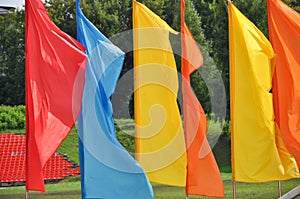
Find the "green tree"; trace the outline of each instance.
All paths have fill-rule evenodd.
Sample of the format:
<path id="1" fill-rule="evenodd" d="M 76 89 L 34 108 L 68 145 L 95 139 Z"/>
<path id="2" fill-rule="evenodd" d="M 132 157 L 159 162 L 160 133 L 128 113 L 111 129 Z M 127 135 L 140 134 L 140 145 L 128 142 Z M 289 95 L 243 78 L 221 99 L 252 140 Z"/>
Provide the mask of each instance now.
<path id="1" fill-rule="evenodd" d="M 77 30 L 76 25 L 76 10 L 75 1 L 73 0 L 45 0 L 45 4 L 47 8 L 49 15 L 54 23 L 62 30 L 74 38 L 76 38 L 77 33 L 76 35 Z"/>
<path id="2" fill-rule="evenodd" d="M 1 78 L 1 103 L 6 104 L 17 104 L 24 103 L 24 70 L 25 66 L 24 62 L 25 58 L 24 47 L 24 11 L 18 11 L 5 17 L 5 24 L 1 19 L 1 32 L 5 33 L 1 35 L 1 54 L 0 58 L 1 62 L 1 70 L 5 76 Z M 88 19 L 104 34 L 108 37 L 112 36 L 123 31 L 132 29 L 132 0 L 126 0 L 122 1 L 116 0 L 101 1 L 87 0 L 83 0 L 81 6 L 83 11 Z M 50 16 L 54 23 L 63 31 L 76 38 L 76 12 L 74 0 L 46 0 L 45 3 Z M 180 30 L 180 5 L 178 0 L 172 1 L 165 1 L 145 0 L 140 2 L 142 2 L 178 31 Z M 202 23 L 200 18 L 191 1 L 186 1 L 186 21 L 198 43 L 207 51 L 211 52 L 211 44 L 206 41 L 205 35 L 201 27 Z M 199 73 L 194 73 L 192 83 L 196 93 L 203 100 L 207 94 L 207 89 L 203 88 L 204 82 L 198 82 L 201 78 Z M 125 64 L 123 68 L 123 74 L 132 68 L 132 54 L 130 51 L 126 56 Z M 178 70 L 180 70 L 180 60 L 177 59 Z M 21 98 L 16 101 L 16 97 Z M 16 42 L 15 37 L 18 41 Z"/>
<path id="3" fill-rule="evenodd" d="M 208 41 L 211 42 L 212 47 L 212 51 L 210 53 L 222 75 L 226 90 L 227 102 L 228 108 L 230 99 L 229 94 L 229 56 L 228 25 L 228 21 L 227 0 L 192 0 L 198 13 L 202 19 L 202 27 L 205 33 L 205 35 Z M 251 1 L 243 0 L 233 1 L 236 7 L 246 16 L 266 35 L 268 35 L 267 13 L 266 2 L 265 0 L 255 0 Z M 227 111 L 227 115 L 229 118 L 229 108 Z"/>
<path id="4" fill-rule="evenodd" d="M 198 13 L 192 1 L 186 1 L 185 21 L 192 33 L 196 42 L 198 43 L 203 55 L 204 59 L 204 63 L 202 67 L 197 71 L 192 74 L 191 79 L 191 84 L 194 91 L 198 99 L 201 103 L 205 112 L 205 113 L 209 114 L 212 110 L 211 109 L 211 100 L 215 95 L 212 90 L 208 91 L 208 86 L 212 86 L 215 81 L 217 77 L 217 73 L 214 62 L 211 58 L 209 53 L 213 52 L 212 51 L 212 45 L 211 41 L 207 40 L 203 26 L 202 17 Z M 173 26 L 180 29 L 180 18 L 179 14 L 176 14 Z M 180 6 L 177 2 L 177 8 L 178 12 L 175 12 L 180 14 Z M 221 85 L 215 85 L 215 89 L 219 89 Z"/>
<path id="5" fill-rule="evenodd" d="M 0 17 L 0 81 L 0 104 L 12 105 L 25 104 L 25 49 L 24 40 L 25 36 L 24 27 L 24 11 L 22 10 L 14 13 L 11 13 Z"/>
<path id="6" fill-rule="evenodd" d="M 85 15 L 102 33 L 108 37 L 110 37 L 116 34 L 131 28 L 131 2 L 132 1 L 128 0 L 121 1 L 117 0 L 97 1 L 91 0 L 85 0 L 81 4 L 82 9 Z"/>
<path id="7" fill-rule="evenodd" d="M 293 8 L 293 9 L 299 13 L 300 13 L 300 1 L 298 0 L 283 0 L 287 5 Z"/>
<path id="8" fill-rule="evenodd" d="M 214 61 L 221 72 L 226 88 L 227 97 L 229 94 L 228 31 L 227 0 L 186 0 L 186 22 L 194 36 L 196 41 L 200 44 L 206 61 L 203 68 L 212 66 Z M 14 12 L 4 17 L 0 15 L 0 89 L 0 104 L 24 104 L 25 73 L 24 28 L 24 10 Z M 104 34 L 109 37 L 132 28 L 132 0 L 109 0 L 105 1 L 93 0 L 83 0 L 81 6 L 87 18 Z M 55 24 L 59 26 L 61 30 L 76 38 L 76 19 L 75 0 L 46 0 L 45 4 L 50 15 Z M 143 3 L 163 19 L 176 30 L 180 31 L 180 0 L 171 1 L 163 0 L 159 1 L 155 0 L 142 0 L 139 2 Z M 268 36 L 266 3 L 265 0 L 256 0 L 250 1 L 244 0 L 234 1 L 234 3 L 267 37 Z M 208 92 L 200 72 L 196 72 L 192 77 L 191 81 L 195 92 L 198 97 L 204 105 L 206 112 L 209 112 Z M 123 74 L 132 68 L 132 53 L 128 51 L 123 69 Z M 290 6 L 299 12 L 300 4 L 298 0 L 283 0 Z M 180 72 L 180 60 L 178 56 L 176 58 L 178 69 Z M 205 74 L 213 78 L 216 74 Z M 213 60 L 206 59 L 211 56 Z M 178 42 L 173 45 L 180 45 Z"/>
<path id="9" fill-rule="evenodd" d="M 235 3 L 239 10 L 245 15 L 263 32 L 266 37 L 268 37 L 268 20 L 267 9 L 267 5 L 265 0 L 256 0 L 250 1 L 244 0 L 240 0 Z"/>
<path id="10" fill-rule="evenodd" d="M 206 37 L 207 42 L 209 42 L 211 46 L 211 51 L 208 51 L 210 56 L 213 60 L 210 60 L 215 63 L 217 67 L 221 74 L 221 76 L 224 82 L 226 92 L 227 100 L 227 107 L 229 107 L 229 75 L 228 42 L 228 26 L 227 5 L 227 1 L 219 0 L 199 0 L 201 1 L 196 0 L 192 0 L 193 3 L 197 12 L 200 16 L 202 20 L 201 26 L 203 30 Z M 227 111 L 229 117 L 229 108 Z"/>

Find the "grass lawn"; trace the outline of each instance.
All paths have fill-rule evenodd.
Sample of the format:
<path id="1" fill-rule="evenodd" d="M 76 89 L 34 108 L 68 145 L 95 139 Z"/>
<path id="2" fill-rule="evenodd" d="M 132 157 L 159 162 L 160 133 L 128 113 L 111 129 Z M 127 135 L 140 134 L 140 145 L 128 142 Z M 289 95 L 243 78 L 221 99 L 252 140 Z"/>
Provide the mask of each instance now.
<path id="1" fill-rule="evenodd" d="M 30 199 L 80 199 L 81 197 L 79 177 L 74 177 L 72 178 L 68 178 L 57 184 L 46 184 L 46 193 L 30 192 Z M 268 183 L 237 183 L 237 199 L 274 199 L 278 198 L 277 182 L 270 182 Z M 224 181 L 225 189 L 225 198 L 233 198 L 232 184 L 231 179 L 230 154 L 230 144 L 228 141 L 220 139 L 222 142 L 214 148 L 217 161 L 220 163 L 219 165 L 222 177 Z M 78 142 L 77 129 L 74 128 L 60 147 L 58 151 L 63 154 L 67 154 L 69 158 L 79 164 L 78 151 Z M 181 187 L 172 187 L 163 185 L 153 184 L 155 199 L 185 199 L 185 189 Z M 21 187 L 0 188 L 0 199 L 25 199 L 25 186 L 19 186 Z M 282 181 L 282 192 L 285 193 L 297 186 L 300 185 L 300 179 L 292 179 L 294 180 Z M 126 131 L 133 131 L 132 121 L 123 119 L 117 121 L 118 127 Z M 190 196 L 189 199 L 203 199 L 209 197 Z M 11 132 L 25 132 L 24 128 L 23 130 L 4 131 L 0 133 Z"/>
<path id="2" fill-rule="evenodd" d="M 80 188 L 80 181 L 69 181 L 67 182 L 61 182 L 57 184 L 50 184 L 46 185 L 46 192 L 42 194 L 38 192 L 30 192 L 30 199 L 70 199 L 81 199 Z M 277 182 L 270 182 L 268 183 L 237 183 L 237 198 L 244 199 L 273 199 L 278 198 Z M 155 199 L 184 199 L 185 197 L 184 188 L 178 187 L 173 187 L 162 185 L 154 184 L 153 187 L 155 195 Z M 4 188 L 0 189 L 0 199 L 24 199 L 25 191 L 24 185 L 20 187 Z M 300 179 L 292 179 L 294 180 L 282 181 L 282 192 L 285 193 L 297 186 L 300 185 Z M 225 198 L 233 198 L 232 184 L 230 180 L 224 180 L 225 190 Z M 190 195 L 189 199 L 196 199 L 207 198 L 209 197 L 191 196 Z M 222 175 L 222 177 L 230 175 L 228 174 Z"/>

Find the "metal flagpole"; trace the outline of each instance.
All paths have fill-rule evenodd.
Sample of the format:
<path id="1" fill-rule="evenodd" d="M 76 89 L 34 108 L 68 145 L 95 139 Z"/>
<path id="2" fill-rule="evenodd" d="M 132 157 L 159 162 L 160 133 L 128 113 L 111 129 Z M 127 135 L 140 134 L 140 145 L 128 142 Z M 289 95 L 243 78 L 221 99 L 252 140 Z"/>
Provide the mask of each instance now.
<path id="1" fill-rule="evenodd" d="M 30 191 L 26 190 L 26 199 L 29 199 L 29 192 Z"/>
<path id="2" fill-rule="evenodd" d="M 278 184 L 278 189 L 279 199 L 282 195 L 282 189 L 281 182 L 279 179 Z"/>
<path id="3" fill-rule="evenodd" d="M 187 193 L 185 198 L 188 199 L 189 198 L 188 195 Z"/>
<path id="4" fill-rule="evenodd" d="M 234 181 L 232 181 L 233 187 L 233 199 L 236 199 L 236 182 Z M 233 0 L 228 0 L 228 2 L 233 2 Z M 226 5 L 227 8 L 229 7 Z M 227 10 L 228 13 L 228 8 Z"/>
<path id="5" fill-rule="evenodd" d="M 236 199 L 236 183 L 237 182 L 233 181 L 233 198 Z"/>

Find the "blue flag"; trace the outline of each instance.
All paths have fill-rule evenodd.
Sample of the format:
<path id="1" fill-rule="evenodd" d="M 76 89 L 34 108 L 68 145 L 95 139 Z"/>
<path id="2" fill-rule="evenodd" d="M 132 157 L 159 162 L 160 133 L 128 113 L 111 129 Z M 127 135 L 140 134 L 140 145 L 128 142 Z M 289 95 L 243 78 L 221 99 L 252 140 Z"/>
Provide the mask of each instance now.
<path id="1" fill-rule="evenodd" d="M 82 107 L 78 122 L 80 163 L 81 173 L 81 180 L 82 198 L 109 198 L 113 199 L 117 198 L 128 199 L 138 198 L 139 199 L 148 199 L 153 198 L 153 190 L 142 168 L 117 140 L 114 126 L 113 115 L 113 110 L 110 98 L 113 93 L 123 65 L 124 57 L 124 53 L 117 47 L 110 42 L 83 14 L 80 8 L 80 0 L 77 0 L 76 4 L 77 14 L 77 24 L 78 40 L 87 48 L 86 52 L 89 58 L 86 70 L 86 81 L 82 101 Z"/>

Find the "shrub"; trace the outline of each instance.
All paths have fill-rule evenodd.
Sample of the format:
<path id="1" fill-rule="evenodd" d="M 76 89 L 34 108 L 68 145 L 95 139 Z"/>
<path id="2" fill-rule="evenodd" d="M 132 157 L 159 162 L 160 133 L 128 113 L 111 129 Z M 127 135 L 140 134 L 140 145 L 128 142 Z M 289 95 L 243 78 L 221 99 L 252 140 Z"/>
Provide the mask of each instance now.
<path id="1" fill-rule="evenodd" d="M 25 129 L 25 117 L 26 119 L 25 106 L 23 105 L 13 106 L 9 106 L 1 105 L 0 108 L 0 131 L 9 130 Z"/>
<path id="2" fill-rule="evenodd" d="M 207 137 L 211 145 L 214 142 L 213 151 L 216 159 L 219 165 L 223 166 L 230 165 L 230 121 L 223 121 L 221 122 L 217 120 L 208 120 L 208 128 L 209 126 Z M 117 138 L 127 151 L 131 153 L 135 153 L 135 148 L 134 125 L 134 121 L 131 119 L 115 119 L 115 126 L 117 133 Z"/>
<path id="3" fill-rule="evenodd" d="M 118 141 L 121 143 L 128 152 L 133 153 L 135 152 L 135 146 L 134 127 L 134 121 L 131 119 L 116 119 L 115 122 L 115 126 L 117 133 L 116 131 Z"/>
<path id="4" fill-rule="evenodd" d="M 118 131 L 117 134 L 117 138 L 119 141 L 129 153 L 134 153 L 135 151 L 135 138 L 132 136 L 123 131 Z"/>

